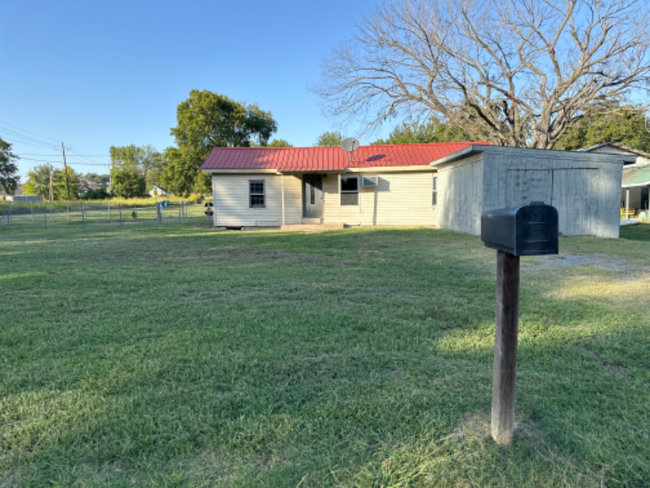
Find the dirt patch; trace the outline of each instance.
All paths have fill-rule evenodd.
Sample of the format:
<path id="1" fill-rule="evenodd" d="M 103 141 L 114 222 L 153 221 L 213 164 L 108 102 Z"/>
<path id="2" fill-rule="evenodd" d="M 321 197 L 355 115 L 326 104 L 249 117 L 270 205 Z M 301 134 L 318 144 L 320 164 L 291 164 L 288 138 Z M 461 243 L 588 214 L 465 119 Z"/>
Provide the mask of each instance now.
<path id="1" fill-rule="evenodd" d="M 570 255 L 550 256 L 541 258 L 543 263 L 535 266 L 525 268 L 527 271 L 536 272 L 551 268 L 569 266 L 575 266 L 591 264 L 603 270 L 620 272 L 629 270 L 633 267 L 624 259 L 614 258 L 602 255 Z"/>
<path id="2" fill-rule="evenodd" d="M 650 267 L 640 267 L 631 263 L 625 259 L 596 254 L 578 254 L 570 255 L 551 256 L 541 257 L 541 263 L 533 266 L 521 268 L 525 271 L 535 273 L 548 270 L 556 270 L 565 267 L 575 267 L 585 265 L 591 265 L 601 270 L 619 274 L 621 279 L 628 280 L 634 280 L 650 277 Z"/>
<path id="3" fill-rule="evenodd" d="M 485 416 L 475 412 L 468 412 L 463 417 L 461 423 L 457 426 L 449 437 L 452 440 L 460 441 L 464 440 L 483 439 L 490 435 L 490 428 L 489 419 Z"/>

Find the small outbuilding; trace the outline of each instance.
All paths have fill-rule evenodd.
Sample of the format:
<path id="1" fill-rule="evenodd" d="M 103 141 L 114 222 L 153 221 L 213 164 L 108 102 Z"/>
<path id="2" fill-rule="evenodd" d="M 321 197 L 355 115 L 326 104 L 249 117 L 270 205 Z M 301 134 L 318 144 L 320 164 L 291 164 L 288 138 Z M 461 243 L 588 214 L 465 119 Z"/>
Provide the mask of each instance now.
<path id="1" fill-rule="evenodd" d="M 619 200 L 624 158 L 617 154 L 543 150 L 496 146 L 471 145 L 456 153 L 430 164 L 438 170 L 439 193 L 438 226 L 442 228 L 480 235 L 480 217 L 483 211 L 507 207 L 516 207 L 540 200 L 557 208 L 559 216 L 559 232 L 565 236 L 592 236 L 616 238 L 620 235 Z"/>

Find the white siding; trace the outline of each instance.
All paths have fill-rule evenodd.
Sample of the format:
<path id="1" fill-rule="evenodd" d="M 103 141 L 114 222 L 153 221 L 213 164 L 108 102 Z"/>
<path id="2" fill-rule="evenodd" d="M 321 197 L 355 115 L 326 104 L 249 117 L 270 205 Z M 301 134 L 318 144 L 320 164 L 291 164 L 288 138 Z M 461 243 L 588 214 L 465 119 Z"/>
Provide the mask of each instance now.
<path id="1" fill-rule="evenodd" d="M 341 223 L 351 225 L 437 225 L 437 209 L 432 207 L 432 190 L 434 170 L 423 172 L 383 173 L 379 172 L 357 173 L 345 173 L 345 176 L 358 176 L 360 180 L 364 176 L 379 176 L 379 185 L 375 187 L 363 188 L 360 183 L 359 206 L 341 206 L 338 184 L 339 180 L 338 174 L 331 174 L 323 181 L 324 201 L 323 223 Z"/>
<path id="2" fill-rule="evenodd" d="M 212 178 L 214 211 L 214 226 L 280 226 L 282 222 L 282 176 L 268 173 L 260 174 L 214 174 Z M 301 180 L 294 176 L 284 175 L 285 197 L 285 224 L 298 224 L 302 222 L 301 186 Z M 249 201 L 249 180 L 265 180 L 265 208 L 250 208 Z"/>

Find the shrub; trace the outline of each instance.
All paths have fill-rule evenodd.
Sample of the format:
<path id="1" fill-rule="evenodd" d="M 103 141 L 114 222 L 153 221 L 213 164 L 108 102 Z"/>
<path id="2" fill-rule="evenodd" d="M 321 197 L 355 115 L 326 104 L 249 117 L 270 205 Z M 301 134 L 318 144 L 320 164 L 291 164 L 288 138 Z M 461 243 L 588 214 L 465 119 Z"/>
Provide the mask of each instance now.
<path id="1" fill-rule="evenodd" d="M 196 204 L 201 203 L 201 202 L 203 198 L 201 195 L 195 194 L 191 194 L 186 200 L 186 202 L 192 204 Z"/>
<path id="2" fill-rule="evenodd" d="M 111 194 L 105 188 L 101 187 L 99 188 L 90 190 L 80 197 L 81 199 L 86 200 L 101 200 L 111 198 Z"/>

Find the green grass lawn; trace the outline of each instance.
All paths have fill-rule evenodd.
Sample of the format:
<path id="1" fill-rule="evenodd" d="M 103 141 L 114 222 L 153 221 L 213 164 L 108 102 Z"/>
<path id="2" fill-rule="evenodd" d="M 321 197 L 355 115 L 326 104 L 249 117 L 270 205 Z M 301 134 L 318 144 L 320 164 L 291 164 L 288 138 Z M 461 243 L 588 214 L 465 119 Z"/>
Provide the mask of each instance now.
<path id="1" fill-rule="evenodd" d="M 497 447 L 489 437 L 495 300 L 495 252 L 484 248 L 479 238 L 437 230 L 365 228 L 315 234 L 269 232 L 221 232 L 195 226 L 97 226 L 0 230 L 0 487 L 87 486 L 265 486 L 269 487 L 540 486 L 650 486 L 650 226 L 622 229 L 622 239 L 573 238 L 560 240 L 561 257 L 522 258 L 522 286 L 517 388 L 517 427 L 512 447 Z"/>

